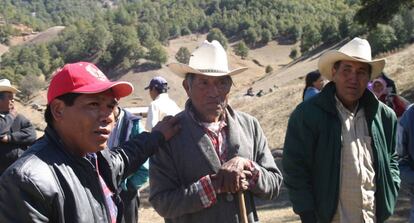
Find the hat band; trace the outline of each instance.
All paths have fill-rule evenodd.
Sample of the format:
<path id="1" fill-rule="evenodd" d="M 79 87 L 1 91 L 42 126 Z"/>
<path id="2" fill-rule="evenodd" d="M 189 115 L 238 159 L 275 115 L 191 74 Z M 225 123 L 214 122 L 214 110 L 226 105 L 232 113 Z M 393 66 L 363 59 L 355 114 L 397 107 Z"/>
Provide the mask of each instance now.
<path id="1" fill-rule="evenodd" d="M 228 73 L 228 71 L 219 70 L 215 69 L 196 69 L 199 71 L 203 73 Z"/>

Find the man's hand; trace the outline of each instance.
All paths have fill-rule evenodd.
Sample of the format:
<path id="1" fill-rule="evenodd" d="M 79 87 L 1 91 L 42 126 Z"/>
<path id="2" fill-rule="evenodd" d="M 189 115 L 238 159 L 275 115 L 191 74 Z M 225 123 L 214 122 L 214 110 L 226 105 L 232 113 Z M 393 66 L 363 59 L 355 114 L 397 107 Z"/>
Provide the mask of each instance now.
<path id="1" fill-rule="evenodd" d="M 6 135 L 0 136 L 0 142 L 4 143 L 8 143 L 9 141 L 9 137 L 6 133 Z"/>
<path id="2" fill-rule="evenodd" d="M 217 193 L 224 193 L 226 192 L 235 193 L 239 191 L 243 191 L 248 189 L 249 185 L 247 178 L 251 177 L 251 172 L 246 170 L 241 170 L 235 169 L 233 165 L 231 168 L 220 168 L 219 172 L 215 175 L 211 175 L 211 180 L 214 188 Z"/>
<path id="3" fill-rule="evenodd" d="M 158 122 L 153 128 L 152 131 L 158 131 L 162 133 L 166 141 L 167 141 L 171 138 L 176 134 L 177 134 L 180 129 L 180 125 L 178 123 L 179 118 L 171 116 L 165 116 L 162 121 Z"/>
<path id="4" fill-rule="evenodd" d="M 228 161 L 222 165 L 222 168 L 229 169 L 234 169 L 242 171 L 245 170 L 250 170 L 251 164 L 249 160 L 245 158 L 237 156 Z"/>

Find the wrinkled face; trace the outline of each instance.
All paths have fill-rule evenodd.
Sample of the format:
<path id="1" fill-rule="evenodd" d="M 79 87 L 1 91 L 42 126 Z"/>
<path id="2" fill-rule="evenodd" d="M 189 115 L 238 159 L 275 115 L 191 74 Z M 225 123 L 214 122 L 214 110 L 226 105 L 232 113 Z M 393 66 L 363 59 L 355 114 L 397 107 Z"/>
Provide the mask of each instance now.
<path id="1" fill-rule="evenodd" d="M 12 109 L 14 108 L 14 94 L 11 92 L 1 92 L 2 95 L 0 97 L 0 112 L 4 113 L 8 112 Z"/>
<path id="2" fill-rule="evenodd" d="M 196 74 L 191 82 L 186 80 L 183 81 L 183 85 L 196 111 L 198 117 L 201 121 L 206 122 L 214 122 L 218 121 L 220 116 L 224 113 L 227 105 L 228 96 L 232 83 L 230 76 L 225 76 L 215 77 Z"/>
<path id="3" fill-rule="evenodd" d="M 104 149 L 114 124 L 114 110 L 117 106 L 117 102 L 114 97 L 111 91 L 106 91 L 106 92 L 94 94 L 83 94 L 76 98 L 72 106 L 65 105 L 63 101 L 56 99 L 51 103 L 51 109 L 54 119 L 54 126 L 57 132 L 58 132 L 67 148 L 77 155 L 83 156 L 88 153 L 96 152 Z"/>
<path id="4" fill-rule="evenodd" d="M 358 101 L 362 96 L 365 90 L 370 78 L 370 68 L 369 64 L 360 62 L 350 61 L 340 61 L 338 69 L 333 68 L 333 80 L 336 86 L 336 95 L 341 101 L 347 109 L 353 110 L 355 107 Z"/>

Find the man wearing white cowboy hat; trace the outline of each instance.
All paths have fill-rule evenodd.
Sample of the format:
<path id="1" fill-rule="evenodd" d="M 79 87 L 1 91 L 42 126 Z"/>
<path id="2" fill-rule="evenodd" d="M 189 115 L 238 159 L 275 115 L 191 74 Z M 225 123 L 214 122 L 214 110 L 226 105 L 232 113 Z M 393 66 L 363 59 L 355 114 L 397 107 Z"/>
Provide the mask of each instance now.
<path id="1" fill-rule="evenodd" d="M 246 70 L 246 68 L 241 68 L 229 71 L 226 52 L 220 44 L 215 40 L 211 42 L 206 41 L 193 52 L 188 65 L 179 63 L 173 63 L 168 66 L 176 74 L 184 78 L 183 85 L 189 98 L 184 111 L 178 114 L 182 130 L 166 144 L 164 149 L 152 159 L 150 167 L 150 201 L 158 213 L 165 218 L 165 222 L 201 222 L 241 222 L 241 216 L 238 207 L 239 200 L 234 194 L 243 191 L 246 198 L 247 215 L 249 222 L 258 222 L 253 196 L 269 199 L 278 196 L 282 178 L 281 173 L 275 163 L 268 146 L 267 141 L 257 119 L 247 114 L 233 110 L 227 103 L 232 81 L 231 77 Z"/>
<path id="2" fill-rule="evenodd" d="M 36 140 L 36 134 L 35 129 L 31 122 L 21 114 L 18 114 L 14 106 L 14 94 L 20 91 L 13 87 L 8 79 L 1 79 L 0 82 L 0 175 L 15 161 L 19 158 L 22 153 Z"/>
<path id="3" fill-rule="evenodd" d="M 318 95 L 313 98 L 298 105 L 291 115 L 289 122 L 285 140 L 283 162 L 285 173 L 285 181 L 295 213 L 300 215 L 302 222 L 339 222 L 343 223 L 384 222 L 393 212 L 397 198 L 400 181 L 397 158 L 395 151 L 397 119 L 395 114 L 389 107 L 382 103 L 366 88 L 369 80 L 378 76 L 386 64 L 384 59 L 372 60 L 370 44 L 365 39 L 355 38 L 337 50 L 332 50 L 322 55 L 318 64 L 320 72 L 330 81 Z"/>

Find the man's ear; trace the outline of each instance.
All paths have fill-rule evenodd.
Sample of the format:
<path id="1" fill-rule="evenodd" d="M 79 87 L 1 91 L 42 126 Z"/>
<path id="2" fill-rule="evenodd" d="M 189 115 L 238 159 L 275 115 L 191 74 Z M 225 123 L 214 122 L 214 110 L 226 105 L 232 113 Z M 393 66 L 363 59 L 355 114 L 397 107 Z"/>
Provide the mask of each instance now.
<path id="1" fill-rule="evenodd" d="M 63 117 L 63 116 L 66 106 L 64 102 L 58 99 L 56 99 L 51 102 L 50 107 L 51 113 L 54 119 L 57 121 L 61 120 Z"/>
<path id="2" fill-rule="evenodd" d="M 182 85 L 186 92 L 188 97 L 190 97 L 190 87 L 187 79 L 185 79 L 182 81 Z"/>
<path id="3" fill-rule="evenodd" d="M 333 67 L 332 67 L 331 72 L 332 74 L 332 78 L 331 78 L 334 83 L 335 81 L 335 77 L 337 70 Z"/>

